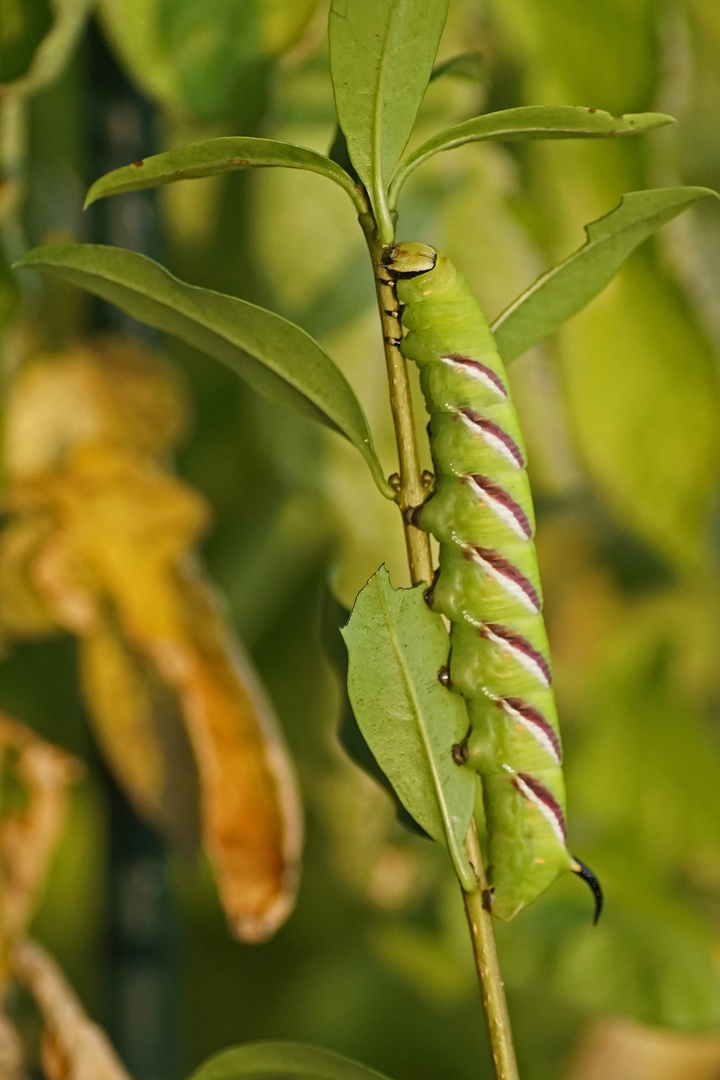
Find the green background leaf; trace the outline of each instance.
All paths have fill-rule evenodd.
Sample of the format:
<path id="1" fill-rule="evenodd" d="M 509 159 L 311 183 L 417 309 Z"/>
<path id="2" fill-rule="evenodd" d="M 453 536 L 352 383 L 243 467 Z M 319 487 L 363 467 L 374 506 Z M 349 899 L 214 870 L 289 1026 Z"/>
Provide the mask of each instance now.
<path id="1" fill-rule="evenodd" d="M 349 622 L 343 633 L 349 652 L 348 692 L 362 734 L 405 807 L 432 838 L 448 845 L 456 870 L 465 887 L 472 888 L 474 877 L 462 848 L 475 805 L 475 778 L 472 772 L 453 763 L 451 746 L 462 739 L 467 730 L 467 713 L 462 698 L 446 690 L 437 679 L 438 670 L 448 661 L 449 640 L 441 619 L 429 611 L 423 596 L 426 587 L 421 585 L 409 590 L 393 590 L 384 565 L 376 572 L 358 596 Z"/>
<path id="2" fill-rule="evenodd" d="M 447 0 L 341 0 L 332 0 L 329 26 L 331 69 L 338 119 L 346 138 L 351 159 L 370 195 L 376 215 L 384 218 L 385 188 L 408 141 L 429 80 L 447 13 Z"/>
<path id="3" fill-rule="evenodd" d="M 306 27 L 319 0 L 206 0 L 202 3 L 192 0 L 100 0 L 100 11 L 106 33 L 121 63 L 139 86 L 154 99 L 171 108 L 181 105 L 200 116 L 211 118 L 232 114 L 243 97 L 253 92 L 253 83 L 263 80 L 266 61 L 291 46 Z"/>
<path id="4" fill-rule="evenodd" d="M 53 4 L 45 0 L 3 0 L 0 30 L 0 98 L 5 92 L 22 96 L 34 93 L 57 79 L 65 67 L 82 32 L 92 0 L 54 0 Z"/>
<path id="5" fill-rule="evenodd" d="M 716 191 L 700 187 L 682 187 L 634 192 L 624 195 L 618 207 L 586 227 L 587 240 L 585 244 L 561 263 L 542 275 L 494 321 L 492 331 L 499 351 L 507 363 L 552 333 L 568 319 L 579 311 L 608 284 L 633 250 L 657 229 L 700 200 L 712 196 L 718 198 Z"/>
<path id="6" fill-rule="evenodd" d="M 353 1080 L 384 1080 L 381 1074 L 348 1058 L 324 1049 L 293 1042 L 257 1042 L 229 1049 L 210 1058 L 192 1074 L 191 1080 L 271 1080 Z"/>
<path id="7" fill-rule="evenodd" d="M 26 253 L 15 265 L 54 274 L 122 308 L 137 319 L 180 338 L 187 343 L 223 361 L 265 397 L 307 415 L 344 435 L 364 456 L 381 491 L 388 491 L 381 465 L 375 454 L 365 416 L 350 386 L 332 360 L 305 331 L 272 312 L 240 299 L 182 283 L 156 262 L 137 253 L 102 245 L 52 245 Z"/>

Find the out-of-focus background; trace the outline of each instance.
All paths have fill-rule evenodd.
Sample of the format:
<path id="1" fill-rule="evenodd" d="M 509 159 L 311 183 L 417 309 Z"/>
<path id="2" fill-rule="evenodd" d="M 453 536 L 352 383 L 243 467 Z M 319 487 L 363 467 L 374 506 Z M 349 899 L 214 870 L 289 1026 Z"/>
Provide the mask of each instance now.
<path id="1" fill-rule="evenodd" d="M 0 323 L 7 384 L 18 356 L 42 350 L 58 353 L 100 331 L 124 332 L 172 360 L 193 413 L 174 460 L 178 475 L 209 502 L 213 519 L 199 552 L 270 692 L 299 772 L 308 833 L 297 911 L 268 945 L 240 945 L 229 935 L 209 870 L 161 842 L 133 813 L 99 756 L 80 689 L 76 637 L 7 633 L 0 669 L 0 707 L 87 763 L 33 931 L 61 962 L 94 1019 L 105 1025 L 136 1080 L 175 1080 L 219 1048 L 260 1037 L 310 1041 L 355 1057 L 399 1080 L 490 1076 L 461 901 L 442 852 L 398 825 L 388 796 L 342 753 L 336 734 L 342 704 L 338 680 L 322 649 L 322 621 L 330 586 L 346 605 L 383 561 L 397 586 L 408 583 L 398 512 L 376 494 L 360 456 L 340 439 L 260 399 L 215 361 L 144 329 L 77 291 L 24 276 L 18 294 L 5 265 L 0 276 Z M 718 516 L 720 445 L 720 209 L 708 199 L 638 250 L 612 285 L 556 337 L 513 363 L 510 375 L 526 435 L 539 524 L 538 546 L 565 747 L 572 849 L 595 869 L 606 890 L 606 913 L 593 929 L 590 897 L 576 879 L 562 881 L 498 935 L 524 1080 L 708 1079 L 720 1075 L 720 536 Z M 86 24 L 74 0 L 1 0 L 0 47 L 3 243 L 5 264 L 29 246 L 63 239 L 115 243 L 157 257 L 182 279 L 272 307 L 314 333 L 340 365 L 362 399 L 388 472 L 395 464 L 370 266 L 348 200 L 321 177 L 289 170 L 261 170 L 192 181 L 101 202 L 82 215 L 83 192 L 103 171 L 189 141 L 227 134 L 271 135 L 327 152 L 335 133 L 326 41 L 327 4 L 305 0 L 100 0 Z M 583 225 L 611 210 L 626 191 L 684 183 L 720 187 L 720 9 L 714 0 L 453 0 L 439 59 L 472 49 L 483 59 L 431 83 L 414 139 L 480 112 L 526 104 L 579 104 L 622 113 L 655 109 L 673 113 L 679 124 L 636 139 L 475 146 L 440 155 L 414 175 L 400 203 L 399 235 L 444 249 L 468 277 L 492 318 L 541 272 L 583 243 Z M 36 1020 L 26 1002 L 12 1004 L 30 1041 Z"/>

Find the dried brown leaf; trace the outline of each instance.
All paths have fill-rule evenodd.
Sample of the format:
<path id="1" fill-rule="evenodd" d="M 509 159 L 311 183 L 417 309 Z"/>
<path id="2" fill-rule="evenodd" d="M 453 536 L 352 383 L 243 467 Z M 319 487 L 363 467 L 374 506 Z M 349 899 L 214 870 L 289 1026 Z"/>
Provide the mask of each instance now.
<path id="1" fill-rule="evenodd" d="M 13 973 L 35 999 L 43 1020 L 42 1064 L 48 1080 L 131 1080 L 103 1031 L 88 1018 L 61 970 L 44 949 L 35 942 L 23 941 L 15 946 L 11 959 Z"/>

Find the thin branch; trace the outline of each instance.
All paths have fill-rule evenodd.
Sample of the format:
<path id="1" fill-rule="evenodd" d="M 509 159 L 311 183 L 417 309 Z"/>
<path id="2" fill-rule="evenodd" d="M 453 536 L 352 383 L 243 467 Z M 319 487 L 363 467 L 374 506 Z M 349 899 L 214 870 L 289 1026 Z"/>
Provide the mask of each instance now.
<path id="1" fill-rule="evenodd" d="M 492 917 L 484 904 L 484 899 L 488 894 L 488 884 L 484 868 L 476 827 L 473 820 L 465 842 L 466 852 L 478 879 L 479 887 L 474 893 L 462 892 L 473 948 L 476 968 L 480 984 L 487 1028 L 497 1080 L 520 1080 L 513 1043 L 512 1032 L 496 945 Z"/>
<path id="2" fill-rule="evenodd" d="M 410 524 L 405 517 L 405 511 L 422 503 L 426 496 L 415 431 L 411 397 L 406 361 L 399 348 L 402 333 L 399 316 L 399 306 L 395 283 L 389 276 L 382 262 L 382 256 L 386 246 L 378 239 L 373 219 L 367 214 L 359 218 L 364 230 L 372 258 L 388 376 L 390 402 L 396 438 L 399 466 L 396 488 L 398 505 L 402 514 L 411 579 L 414 584 L 421 582 L 431 583 L 433 573 L 432 559 L 429 535 Z"/>
<path id="3" fill-rule="evenodd" d="M 410 524 L 405 510 L 422 504 L 427 495 L 422 473 L 415 429 L 406 361 L 399 348 L 402 333 L 396 286 L 384 267 L 382 256 L 387 247 L 378 237 L 373 219 L 367 214 L 359 217 L 368 243 L 373 264 L 388 375 L 390 400 L 398 451 L 399 471 L 396 486 L 398 504 L 402 514 L 410 572 L 413 584 L 432 582 L 433 566 L 429 535 Z M 478 888 L 470 894 L 462 890 L 482 996 L 487 1027 L 497 1080 L 519 1080 L 504 986 L 499 964 L 491 916 L 482 904 L 488 888 L 476 827 L 473 821 L 464 844 L 478 881 Z"/>

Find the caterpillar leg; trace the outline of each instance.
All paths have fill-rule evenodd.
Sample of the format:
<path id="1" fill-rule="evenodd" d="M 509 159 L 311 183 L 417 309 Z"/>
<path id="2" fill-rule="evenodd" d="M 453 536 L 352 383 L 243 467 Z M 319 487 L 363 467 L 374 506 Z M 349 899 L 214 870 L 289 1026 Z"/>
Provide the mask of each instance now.
<path id="1" fill-rule="evenodd" d="M 593 925 L 597 925 L 599 919 L 603 909 L 604 899 L 602 888 L 598 879 L 588 867 L 574 856 L 571 866 L 571 870 L 579 876 L 587 883 L 593 894 L 595 901 L 595 910 L 593 920 Z"/>

